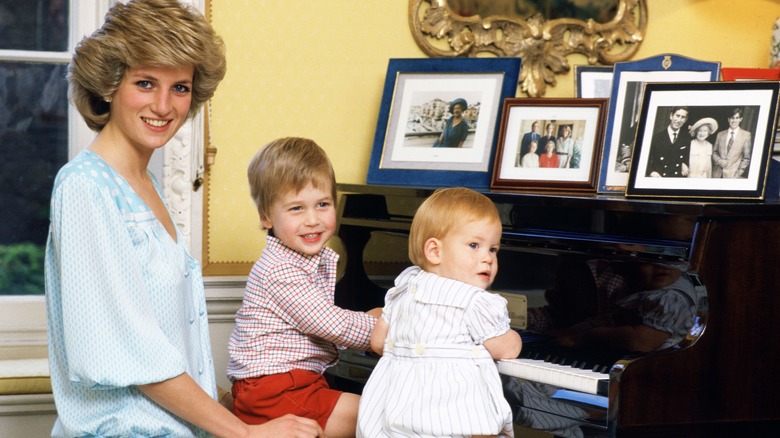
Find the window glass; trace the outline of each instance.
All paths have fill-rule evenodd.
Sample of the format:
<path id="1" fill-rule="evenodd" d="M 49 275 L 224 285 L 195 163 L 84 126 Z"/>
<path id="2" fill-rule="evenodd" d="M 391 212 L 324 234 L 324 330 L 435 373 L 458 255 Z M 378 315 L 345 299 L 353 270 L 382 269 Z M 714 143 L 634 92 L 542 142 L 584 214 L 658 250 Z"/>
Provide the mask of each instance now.
<path id="1" fill-rule="evenodd" d="M 44 51 L 68 51 L 68 0 L 1 0 L 0 5 L 0 49 L 13 50 Z"/>
<path id="2" fill-rule="evenodd" d="M 36 62 L 33 55 L 29 61 L 22 62 L 0 58 L 0 167 L 0 275 L 0 295 L 43 294 L 43 258 L 48 229 L 49 201 L 54 178 L 59 169 L 68 160 L 68 107 L 66 73 L 66 63 Z M 0 49 L 16 51 L 68 51 L 67 9 L 68 2 L 61 0 L 3 0 L 0 4 Z"/>

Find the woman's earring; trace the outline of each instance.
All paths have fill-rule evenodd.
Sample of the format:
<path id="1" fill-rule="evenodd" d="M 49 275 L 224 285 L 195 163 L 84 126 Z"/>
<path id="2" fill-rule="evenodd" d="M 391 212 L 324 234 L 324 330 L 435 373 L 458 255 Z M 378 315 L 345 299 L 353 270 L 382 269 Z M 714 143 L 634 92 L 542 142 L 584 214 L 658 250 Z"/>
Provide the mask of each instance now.
<path id="1" fill-rule="evenodd" d="M 112 97 L 110 96 L 106 96 L 105 95 L 104 100 L 107 103 L 111 103 L 112 101 Z"/>

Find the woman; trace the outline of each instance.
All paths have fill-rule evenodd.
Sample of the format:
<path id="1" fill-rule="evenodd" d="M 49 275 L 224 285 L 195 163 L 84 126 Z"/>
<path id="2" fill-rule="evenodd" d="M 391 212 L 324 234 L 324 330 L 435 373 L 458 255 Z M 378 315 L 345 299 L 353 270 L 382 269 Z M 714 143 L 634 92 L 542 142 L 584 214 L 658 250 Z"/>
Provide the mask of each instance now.
<path id="1" fill-rule="evenodd" d="M 458 148 L 462 147 L 468 135 L 469 127 L 467 122 L 463 117 L 464 112 L 468 106 L 466 100 L 459 97 L 450 103 L 449 111 L 453 114 L 445 123 L 445 127 L 432 147 L 447 147 Z"/>
<path id="2" fill-rule="evenodd" d="M 693 138 L 690 145 L 689 169 L 688 178 L 712 178 L 712 164 L 713 144 L 706 139 L 718 130 L 718 126 L 717 121 L 712 118 L 702 118 L 689 128 L 689 133 Z"/>
<path id="3" fill-rule="evenodd" d="M 559 156 L 555 152 L 555 144 L 553 141 L 549 141 L 545 148 L 545 153 L 539 157 L 539 168 L 559 168 Z"/>
<path id="4" fill-rule="evenodd" d="M 546 145 L 549 141 L 553 141 L 554 145 L 557 141 L 557 139 L 553 133 L 556 127 L 551 123 L 547 123 L 545 126 L 545 135 L 540 139 L 539 144 Z M 541 150 L 537 150 L 537 154 L 541 154 L 544 152 Z"/>
<path id="5" fill-rule="evenodd" d="M 539 168 L 539 155 L 536 154 L 537 148 L 537 142 L 532 140 L 529 146 L 529 151 L 523 156 L 521 160 L 520 167 L 527 168 Z"/>
<path id="6" fill-rule="evenodd" d="M 199 12 L 179 4 L 176 0 L 139 0 L 116 4 L 108 13 L 103 27 L 79 43 L 69 67 L 70 97 L 97 137 L 57 174 L 51 201 L 51 223 L 46 253 L 46 290 L 51 380 L 58 413 L 52 436 L 275 436 L 315 436 L 322 432 L 314 422 L 289 416 L 263 426 L 247 426 L 216 401 L 217 389 L 211 352 L 201 272 L 169 214 L 158 184 L 146 168 L 154 151 L 162 147 L 215 91 L 226 70 L 223 42 Z"/>
<path id="7" fill-rule="evenodd" d="M 561 129 L 561 136 L 557 139 L 557 143 L 555 148 L 555 152 L 558 156 L 559 164 L 559 168 L 568 168 L 573 151 L 574 143 L 573 139 L 571 137 L 571 127 L 568 125 L 564 125 Z"/>

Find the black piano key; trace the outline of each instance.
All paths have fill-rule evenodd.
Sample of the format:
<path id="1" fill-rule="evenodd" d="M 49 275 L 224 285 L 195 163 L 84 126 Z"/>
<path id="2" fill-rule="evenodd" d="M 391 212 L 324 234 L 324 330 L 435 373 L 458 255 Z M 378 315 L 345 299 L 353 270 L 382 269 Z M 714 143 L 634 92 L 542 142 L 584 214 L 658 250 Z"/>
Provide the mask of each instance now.
<path id="1" fill-rule="evenodd" d="M 572 366 L 573 368 L 573 363 L 576 362 L 576 359 L 572 357 L 568 356 L 561 356 L 557 363 L 560 365 L 567 366 Z"/>
<path id="2" fill-rule="evenodd" d="M 609 380 L 600 380 L 597 384 L 597 394 L 600 395 L 604 396 L 608 396 L 608 390 Z"/>
<path id="3" fill-rule="evenodd" d="M 606 374 L 615 362 L 625 356 L 628 352 L 582 348 L 571 348 L 561 347 L 551 342 L 554 338 L 529 332 L 520 331 L 523 342 L 523 348 L 519 357 L 567 366 L 584 370 L 589 369 L 593 371 Z"/>

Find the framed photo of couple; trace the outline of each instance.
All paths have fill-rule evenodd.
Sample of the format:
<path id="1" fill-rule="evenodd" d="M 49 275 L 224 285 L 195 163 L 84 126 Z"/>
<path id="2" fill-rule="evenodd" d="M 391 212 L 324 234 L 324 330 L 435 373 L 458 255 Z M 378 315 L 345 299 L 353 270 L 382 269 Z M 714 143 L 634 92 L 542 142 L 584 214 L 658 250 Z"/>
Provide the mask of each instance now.
<path id="1" fill-rule="evenodd" d="M 625 196 L 702 199 L 760 200 L 764 198 L 769 162 L 777 124 L 779 81 L 738 81 L 734 82 L 690 83 L 645 83 L 642 107 Z"/>
<path id="2" fill-rule="evenodd" d="M 602 143 L 603 126 L 606 115 L 607 98 L 586 98 L 574 99 L 552 98 L 537 99 L 525 98 L 505 98 L 491 186 L 491 189 L 506 190 L 526 189 L 544 191 L 554 190 L 569 191 L 595 191 L 598 164 Z"/>

